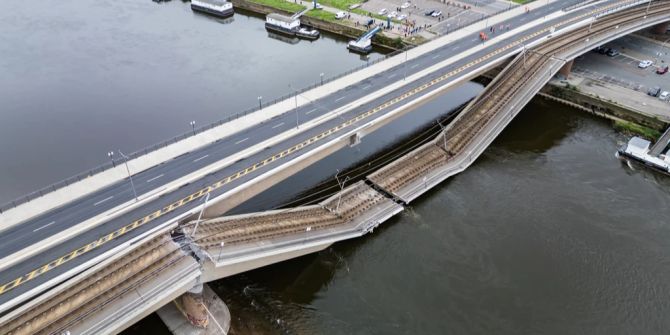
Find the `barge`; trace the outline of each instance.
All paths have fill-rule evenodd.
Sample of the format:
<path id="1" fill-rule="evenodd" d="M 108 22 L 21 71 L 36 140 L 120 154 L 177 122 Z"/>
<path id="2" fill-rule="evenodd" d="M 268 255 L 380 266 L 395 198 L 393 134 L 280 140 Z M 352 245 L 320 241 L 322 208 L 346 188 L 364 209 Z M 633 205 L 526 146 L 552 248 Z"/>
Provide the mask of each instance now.
<path id="1" fill-rule="evenodd" d="M 670 157 L 667 152 L 664 154 L 660 154 L 657 156 L 650 154 L 650 150 L 651 142 L 642 138 L 636 137 L 632 137 L 627 144 L 623 145 L 616 153 L 617 157 L 624 160 L 629 160 L 646 166 L 654 170 L 665 174 L 670 175 Z"/>
<path id="2" fill-rule="evenodd" d="M 191 10 L 208 14 L 219 17 L 228 17 L 234 14 L 233 6 L 231 2 L 224 0 L 191 0 Z"/>
<path id="3" fill-rule="evenodd" d="M 310 40 L 315 40 L 319 38 L 320 34 L 317 30 L 305 27 L 301 27 L 301 23 L 299 17 L 307 11 L 306 10 L 291 16 L 287 16 L 275 13 L 271 13 L 266 16 L 265 26 L 268 31 L 281 34 L 292 37 L 298 37 Z"/>

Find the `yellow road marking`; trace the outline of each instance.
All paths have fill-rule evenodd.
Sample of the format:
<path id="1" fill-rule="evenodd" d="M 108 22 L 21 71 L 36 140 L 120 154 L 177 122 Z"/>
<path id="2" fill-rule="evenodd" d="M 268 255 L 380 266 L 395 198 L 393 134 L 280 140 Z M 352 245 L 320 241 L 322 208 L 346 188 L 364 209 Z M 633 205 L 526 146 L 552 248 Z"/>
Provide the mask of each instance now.
<path id="1" fill-rule="evenodd" d="M 143 225 L 175 210 L 207 194 L 248 174 L 281 158 L 310 145 L 325 137 L 372 115 L 445 80 L 489 58 L 495 54 L 516 46 L 538 35 L 551 30 L 550 26 L 497 49 L 486 55 L 482 56 L 471 62 L 430 81 L 374 108 L 304 141 L 288 149 L 267 158 L 255 164 L 194 193 L 182 199 L 118 229 L 63 256 L 43 265 L 32 271 L 1 286 L 0 287 L 0 295 L 13 289 L 24 283 L 33 279 L 75 258 L 99 247 L 114 239 L 138 228 Z M 561 22 L 555 25 L 563 25 L 608 9 L 615 5 L 611 5 Z"/>

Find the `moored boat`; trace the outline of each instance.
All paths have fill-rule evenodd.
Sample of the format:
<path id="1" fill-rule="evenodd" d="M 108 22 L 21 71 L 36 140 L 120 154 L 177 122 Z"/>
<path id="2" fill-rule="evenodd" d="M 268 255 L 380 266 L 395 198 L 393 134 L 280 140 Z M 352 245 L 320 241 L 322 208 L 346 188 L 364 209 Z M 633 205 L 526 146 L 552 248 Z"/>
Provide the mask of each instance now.
<path id="1" fill-rule="evenodd" d="M 315 40 L 319 38 L 320 34 L 318 30 L 311 28 L 306 27 L 302 27 L 295 33 L 298 37 L 310 40 Z"/>
<path id="2" fill-rule="evenodd" d="M 225 0 L 191 0 L 191 6 L 192 10 L 201 12 L 209 14 L 220 17 L 227 17 L 233 15 L 234 11 L 232 3 Z"/>

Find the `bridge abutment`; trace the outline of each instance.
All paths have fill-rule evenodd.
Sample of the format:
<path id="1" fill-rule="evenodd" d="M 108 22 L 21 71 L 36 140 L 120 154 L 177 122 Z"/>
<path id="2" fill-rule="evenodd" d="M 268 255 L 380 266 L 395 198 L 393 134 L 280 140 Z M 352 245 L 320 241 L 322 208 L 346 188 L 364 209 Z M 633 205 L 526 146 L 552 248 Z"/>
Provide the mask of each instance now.
<path id="1" fill-rule="evenodd" d="M 208 285 L 200 285 L 200 292 L 196 293 L 192 290 L 175 299 L 172 303 L 167 304 L 157 311 L 157 313 L 163 322 L 174 335 L 225 335 L 229 332 L 231 317 L 228 308 L 225 304 Z"/>

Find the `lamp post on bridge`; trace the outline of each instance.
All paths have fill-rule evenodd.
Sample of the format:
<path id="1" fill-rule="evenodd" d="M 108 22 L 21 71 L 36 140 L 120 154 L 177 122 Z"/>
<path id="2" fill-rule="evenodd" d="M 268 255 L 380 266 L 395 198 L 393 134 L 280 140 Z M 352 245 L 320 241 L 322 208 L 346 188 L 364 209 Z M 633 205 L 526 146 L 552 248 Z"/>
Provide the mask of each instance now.
<path id="1" fill-rule="evenodd" d="M 193 135 L 195 135 L 195 126 L 196 122 L 193 120 L 194 121 L 190 121 L 189 124 L 191 125 L 192 129 Z"/>
<path id="2" fill-rule="evenodd" d="M 200 212 L 194 228 L 192 234 L 191 232 L 191 237 L 192 239 L 195 235 L 197 231 L 198 226 L 201 220 L 203 213 L 205 209 L 210 196 L 210 193 L 207 193 L 205 197 L 203 206 Z"/>
<path id="3" fill-rule="evenodd" d="M 320 80 L 322 86 L 323 84 L 324 73 L 322 73 L 324 72 L 320 73 Z"/>
<path id="4" fill-rule="evenodd" d="M 447 141 L 446 131 L 446 127 L 443 125 L 442 124 L 439 118 L 437 122 L 440 127 L 441 127 L 442 131 L 442 135 L 444 142 L 444 146 L 445 156 L 448 156 Z"/>
<path id="5" fill-rule="evenodd" d="M 111 151 L 107 153 L 108 159 L 109 157 L 113 165 L 114 168 L 115 166 L 115 162 L 113 157 L 115 152 Z"/>
<path id="6" fill-rule="evenodd" d="M 132 190 L 134 195 L 135 201 L 138 201 L 138 198 L 132 177 L 131 172 L 130 174 L 128 163 L 129 157 L 124 154 L 119 150 L 117 150 L 122 157 L 125 158 L 125 164 L 130 181 Z"/>
<path id="7" fill-rule="evenodd" d="M 259 110 L 262 110 L 262 96 L 259 96 L 257 97 L 259 105 Z"/>
<path id="8" fill-rule="evenodd" d="M 335 176 L 335 178 L 337 182 L 340 187 L 340 191 L 338 196 L 338 200 L 335 211 L 338 212 L 341 201 L 341 197 L 344 189 L 345 183 L 350 179 L 349 176 L 346 176 L 344 180 L 341 183 L 338 177 L 340 171 L 338 169 L 337 172 Z"/>
<path id="9" fill-rule="evenodd" d="M 289 86 L 290 90 L 292 90 L 294 94 L 295 108 L 294 107 L 296 118 L 296 128 L 299 129 L 299 122 L 298 103 L 297 99 L 298 93 L 298 91 L 293 88 L 291 84 L 287 85 Z"/>
<path id="10" fill-rule="evenodd" d="M 405 52 L 404 69 L 404 80 L 406 80 L 407 74 L 407 64 L 408 52 L 407 48 L 405 48 Z"/>

